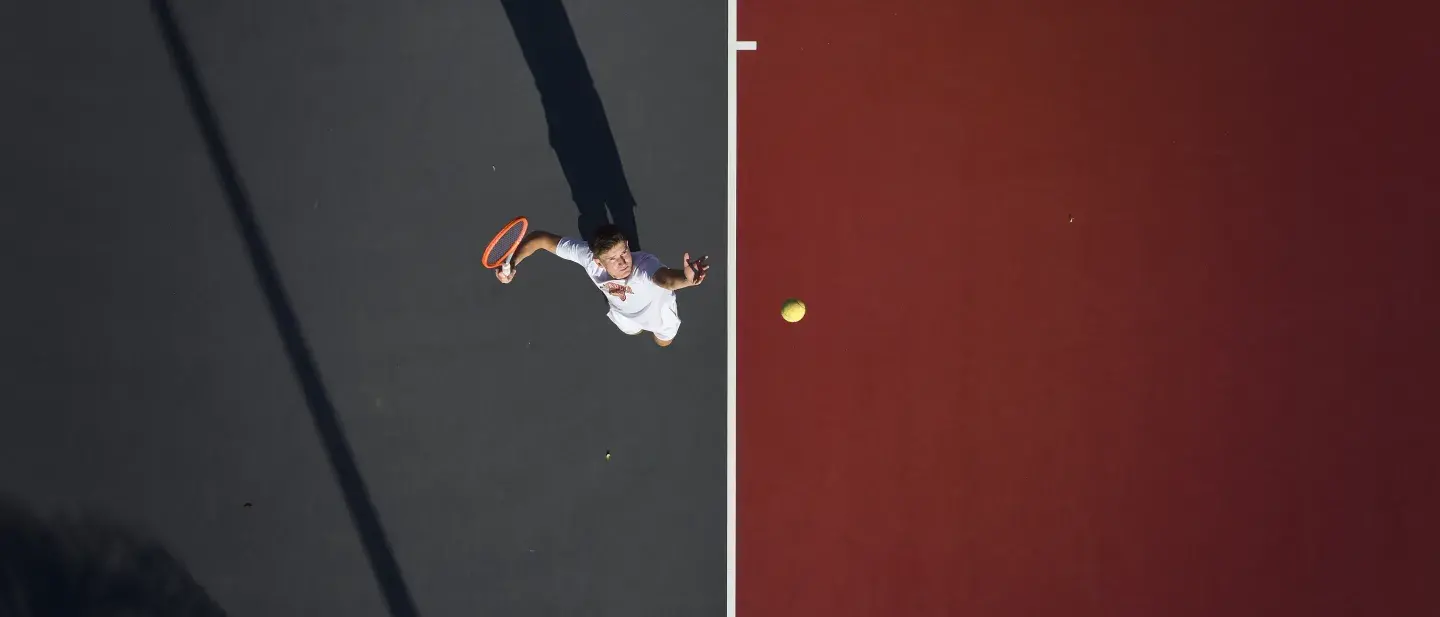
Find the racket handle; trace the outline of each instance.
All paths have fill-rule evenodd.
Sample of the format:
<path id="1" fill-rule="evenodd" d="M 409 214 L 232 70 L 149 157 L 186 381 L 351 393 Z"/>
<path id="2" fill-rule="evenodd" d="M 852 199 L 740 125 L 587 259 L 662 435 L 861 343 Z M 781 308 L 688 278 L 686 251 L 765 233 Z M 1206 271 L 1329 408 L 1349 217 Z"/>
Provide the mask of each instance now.
<path id="1" fill-rule="evenodd" d="M 513 273 L 513 257 L 511 258 L 507 258 L 505 262 L 501 265 L 501 270 L 504 275 L 508 277 Z"/>

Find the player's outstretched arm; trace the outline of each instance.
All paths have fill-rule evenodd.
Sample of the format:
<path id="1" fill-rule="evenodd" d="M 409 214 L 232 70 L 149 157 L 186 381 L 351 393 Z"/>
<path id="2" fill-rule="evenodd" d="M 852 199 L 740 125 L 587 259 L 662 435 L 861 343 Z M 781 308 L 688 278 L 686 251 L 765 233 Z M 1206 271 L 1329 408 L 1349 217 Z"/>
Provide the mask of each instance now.
<path id="1" fill-rule="evenodd" d="M 529 233 L 517 247 L 513 255 L 511 264 L 512 268 L 507 277 L 503 269 L 496 269 L 496 277 L 503 283 L 510 283 L 513 279 L 517 268 L 521 262 L 539 250 L 545 250 L 555 254 L 561 236 L 540 230 L 536 230 Z"/>
<path id="2" fill-rule="evenodd" d="M 677 269 L 661 267 L 656 270 L 652 278 L 657 285 L 668 290 L 676 290 L 696 286 L 702 283 L 708 272 L 708 266 L 705 262 L 707 257 L 691 261 L 689 253 L 685 253 L 683 263 L 685 264 L 683 269 Z"/>

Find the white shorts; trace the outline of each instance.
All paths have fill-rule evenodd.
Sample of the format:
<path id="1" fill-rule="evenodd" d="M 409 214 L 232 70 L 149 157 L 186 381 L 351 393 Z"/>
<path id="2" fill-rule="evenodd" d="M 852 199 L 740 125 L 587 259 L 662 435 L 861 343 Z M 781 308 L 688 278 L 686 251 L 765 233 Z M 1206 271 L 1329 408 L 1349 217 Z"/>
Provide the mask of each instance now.
<path id="1" fill-rule="evenodd" d="M 606 315 L 624 334 L 635 335 L 643 331 L 649 330 L 659 339 L 663 341 L 669 341 L 675 338 L 681 323 L 678 313 L 678 305 L 674 295 L 661 301 L 665 303 L 661 308 L 659 313 L 661 323 L 658 328 L 646 327 L 635 321 L 618 313 L 612 308 Z"/>

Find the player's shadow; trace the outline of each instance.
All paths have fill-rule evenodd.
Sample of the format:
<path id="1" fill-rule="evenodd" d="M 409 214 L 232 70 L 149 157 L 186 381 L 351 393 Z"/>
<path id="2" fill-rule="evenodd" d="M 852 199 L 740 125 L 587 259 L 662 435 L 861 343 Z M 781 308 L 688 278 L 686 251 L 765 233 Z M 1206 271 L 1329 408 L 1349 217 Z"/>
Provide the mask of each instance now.
<path id="1" fill-rule="evenodd" d="M 156 617 L 223 617 L 226 613 L 187 570 L 183 563 L 160 543 L 118 523 L 94 515 L 41 517 L 16 501 L 0 497 L 0 615 L 35 616 L 101 616 L 142 615 Z"/>
<path id="2" fill-rule="evenodd" d="M 635 204 L 603 105 L 561 0 L 501 0 L 541 97 L 547 120 L 549 139 L 571 188 L 572 198 L 579 212 L 578 225 L 581 236 L 588 240 L 597 228 L 607 222 L 615 223 L 628 238 L 633 250 L 642 250 L 634 213 Z"/>
<path id="3" fill-rule="evenodd" d="M 280 338 L 293 372 L 300 386 L 314 425 L 331 466 L 377 583 L 393 617 L 415 617 L 418 612 L 359 470 L 333 403 L 324 384 L 317 364 L 305 339 L 298 316 L 289 299 L 240 175 L 235 165 L 184 35 L 168 0 L 151 0 L 151 7 L 193 117 L 197 125 Z"/>

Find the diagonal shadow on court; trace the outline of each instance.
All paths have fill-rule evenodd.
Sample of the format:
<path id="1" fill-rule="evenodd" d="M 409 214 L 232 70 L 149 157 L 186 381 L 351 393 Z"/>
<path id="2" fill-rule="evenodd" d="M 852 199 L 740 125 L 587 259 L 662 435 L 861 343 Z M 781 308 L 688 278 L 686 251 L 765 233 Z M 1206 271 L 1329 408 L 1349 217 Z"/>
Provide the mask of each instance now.
<path id="1" fill-rule="evenodd" d="M 418 612 L 364 483 L 334 407 L 304 336 L 297 316 L 288 298 L 239 174 L 233 163 L 217 118 L 209 101 L 182 31 L 167 0 L 152 0 L 152 9 L 193 114 L 245 245 L 259 285 L 263 292 L 292 368 L 301 386 L 314 423 L 379 586 L 393 617 L 416 617 Z"/>
<path id="2" fill-rule="evenodd" d="M 634 212 L 636 207 L 603 105 L 561 0 L 500 0 L 539 90 L 546 115 L 550 141 L 570 186 L 573 200 L 579 212 L 578 225 L 581 236 L 586 239 L 603 223 L 612 222 L 626 234 L 633 250 L 642 250 Z"/>

